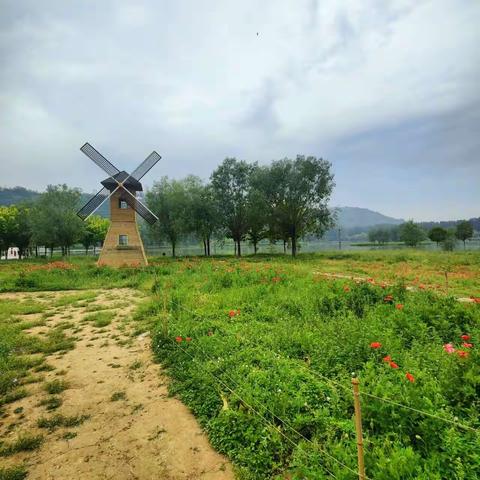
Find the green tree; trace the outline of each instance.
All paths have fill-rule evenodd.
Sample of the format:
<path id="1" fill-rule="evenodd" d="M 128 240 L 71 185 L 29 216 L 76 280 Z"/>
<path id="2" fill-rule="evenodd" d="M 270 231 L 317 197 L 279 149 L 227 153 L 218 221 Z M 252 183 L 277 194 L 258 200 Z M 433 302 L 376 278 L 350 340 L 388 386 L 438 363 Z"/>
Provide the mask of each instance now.
<path id="1" fill-rule="evenodd" d="M 258 250 L 258 243 L 263 239 L 268 237 L 270 229 L 269 224 L 268 207 L 265 189 L 264 190 L 265 175 L 262 171 L 266 169 L 256 168 L 252 171 L 251 184 L 247 198 L 247 238 L 253 246 L 255 255 Z"/>
<path id="2" fill-rule="evenodd" d="M 463 221 L 458 222 L 456 226 L 456 231 L 455 235 L 459 240 L 463 241 L 464 247 L 465 250 L 466 248 L 466 240 L 470 239 L 473 237 L 473 233 L 474 233 L 472 224 L 468 221 L 467 220 L 463 220 Z"/>
<path id="3" fill-rule="evenodd" d="M 110 220 L 96 215 L 91 215 L 84 223 L 84 227 L 82 232 L 80 241 L 85 248 L 86 254 L 87 255 L 90 247 L 93 246 L 94 254 L 96 253 L 96 247 L 98 244 L 103 245 L 104 240 L 108 231 L 110 224 Z"/>
<path id="4" fill-rule="evenodd" d="M 334 186 L 333 175 L 330 170 L 332 166 L 328 161 L 314 157 L 298 156 L 295 160 L 285 159 L 273 162 L 268 171 L 268 180 L 265 190 L 269 211 L 270 224 L 278 236 L 285 241 L 288 237 L 291 241 L 292 256 L 296 256 L 298 239 L 307 234 L 313 234 L 322 235 L 332 224 L 332 214 L 327 205 L 329 199 Z"/>
<path id="5" fill-rule="evenodd" d="M 170 244 L 172 249 L 172 256 L 175 257 L 176 253 L 176 247 L 179 241 L 184 235 L 190 231 L 192 223 L 189 196 L 190 185 L 193 180 L 190 176 L 183 180 L 169 180 L 168 177 L 163 177 L 159 182 L 155 182 L 151 190 L 146 193 L 146 201 L 148 206 L 160 220 L 150 227 L 150 233 L 154 240 L 158 242 L 165 238 Z"/>
<path id="6" fill-rule="evenodd" d="M 446 229 L 446 234 L 444 239 L 441 243 L 442 245 L 442 249 L 446 251 L 453 251 L 455 248 L 457 242 L 456 231 L 455 229 L 451 228 L 447 230 Z"/>
<path id="7" fill-rule="evenodd" d="M 444 242 L 447 237 L 447 230 L 441 227 L 434 227 L 428 232 L 428 237 L 432 242 L 436 242 L 438 248 L 439 243 L 440 243 Z"/>
<path id="8" fill-rule="evenodd" d="M 63 255 L 68 255 L 71 247 L 75 242 L 79 241 L 84 227 L 81 219 L 76 215 L 79 205 L 81 195 L 79 189 L 73 189 L 63 185 L 49 185 L 46 191 L 39 196 L 32 213 L 32 223 L 33 235 L 35 243 L 50 248 L 51 255 L 55 246 L 61 246 Z"/>
<path id="9" fill-rule="evenodd" d="M 8 206 L 0 206 L 0 259 L 3 254 L 6 255 L 9 248 L 14 245 L 15 232 L 17 229 L 17 215 L 18 213 L 16 207 Z"/>
<path id="10" fill-rule="evenodd" d="M 368 233 L 369 240 L 372 242 L 376 242 L 380 244 L 384 244 L 388 242 L 390 239 L 390 230 L 387 228 L 378 227 L 370 230 Z"/>
<path id="11" fill-rule="evenodd" d="M 211 240 L 220 227 L 219 216 L 219 209 L 214 197 L 213 191 L 211 185 L 204 185 L 198 177 L 190 177 L 190 181 L 187 186 L 189 199 L 189 206 L 191 230 L 203 243 L 204 252 L 205 256 L 210 256 L 211 244 Z"/>
<path id="12" fill-rule="evenodd" d="M 211 182 L 215 201 L 219 209 L 219 217 L 228 237 L 233 239 L 236 245 L 237 256 L 241 256 L 241 241 L 245 239 L 248 231 L 248 200 L 251 184 L 251 176 L 257 165 L 248 164 L 244 161 L 239 161 L 234 158 L 226 158 L 222 163 L 211 175 Z"/>
<path id="13" fill-rule="evenodd" d="M 425 231 L 411 219 L 400 226 L 400 240 L 408 246 L 414 247 L 423 241 L 426 237 Z"/>

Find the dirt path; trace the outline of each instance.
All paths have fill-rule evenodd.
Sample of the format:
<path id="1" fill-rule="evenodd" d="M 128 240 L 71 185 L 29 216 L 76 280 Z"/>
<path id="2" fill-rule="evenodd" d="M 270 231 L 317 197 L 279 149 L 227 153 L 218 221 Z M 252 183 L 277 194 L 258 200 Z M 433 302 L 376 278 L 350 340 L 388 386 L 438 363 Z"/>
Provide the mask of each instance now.
<path id="1" fill-rule="evenodd" d="M 228 480 L 234 478 L 231 466 L 226 459 L 214 451 L 193 416 L 180 401 L 167 395 L 167 379 L 157 364 L 153 363 L 149 337 L 145 334 L 131 336 L 135 326 L 130 320 L 138 298 L 138 292 L 126 289 L 95 291 L 95 297 L 86 301 L 79 301 L 58 307 L 59 300 L 76 293 L 34 294 L 17 294 L 15 298 L 32 298 L 57 305 L 51 312 L 46 325 L 30 329 L 31 334 L 44 335 L 46 330 L 64 322 L 66 334 L 76 336 L 75 348 L 64 353 L 50 355 L 47 360 L 54 369 L 46 373 L 44 382 L 32 385 L 31 394 L 9 406 L 11 412 L 0 425 L 0 434 L 4 439 L 25 431 L 44 433 L 46 440 L 39 450 L 29 453 L 18 453 L 13 460 L 27 462 L 29 472 L 28 479 L 119 479 L 159 479 L 170 480 L 183 479 Z M 61 426 L 49 432 L 38 428 L 37 423 L 39 417 L 51 417 L 57 414 L 68 416 L 83 415 L 88 417 L 81 425 L 68 428 Z M 64 401 L 58 409 L 48 412 L 38 403 L 48 395 L 45 391 L 45 383 L 56 379 L 64 380 L 69 387 L 58 395 Z M 100 308 L 115 314 L 113 320 L 106 326 L 95 326 L 95 316 Z M 20 407 L 23 412 L 21 420 L 12 410 Z M 120 303 L 122 309 L 110 310 Z M 3 294 L 0 298 L 12 298 Z"/>

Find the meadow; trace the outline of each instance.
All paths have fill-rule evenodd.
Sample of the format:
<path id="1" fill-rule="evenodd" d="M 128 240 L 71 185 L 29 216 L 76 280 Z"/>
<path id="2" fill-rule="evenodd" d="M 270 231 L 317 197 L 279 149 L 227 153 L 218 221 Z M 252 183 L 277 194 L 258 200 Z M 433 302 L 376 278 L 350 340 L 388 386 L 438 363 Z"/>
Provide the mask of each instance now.
<path id="1" fill-rule="evenodd" d="M 457 253 L 402 251 L 332 252 L 300 255 L 295 261 L 288 257 L 260 255 L 243 258 L 215 258 L 151 259 L 151 266 L 141 269 L 95 267 L 90 258 L 51 262 L 45 260 L 0 264 L 0 291 L 74 290 L 128 287 L 147 295 L 134 314 L 136 333 L 151 332 L 153 353 L 170 375 L 170 393 L 179 397 L 194 413 L 215 448 L 233 461 L 240 479 L 287 479 L 358 478 L 351 378 L 355 376 L 360 382 L 367 479 L 480 479 L 480 356 L 477 346 L 480 329 L 480 252 Z M 53 338 L 34 340 L 22 331 L 28 326 L 15 320 L 19 308 L 42 311 L 37 304 L 16 305 L 3 301 L 0 328 L 0 363 L 6 375 L 2 387 L 0 403 L 14 402 L 22 387 L 11 380 L 21 378 L 27 383 L 35 368 L 40 369 L 46 352 L 71 348 L 60 328 Z M 25 360 L 25 353 L 36 354 L 36 362 Z"/>

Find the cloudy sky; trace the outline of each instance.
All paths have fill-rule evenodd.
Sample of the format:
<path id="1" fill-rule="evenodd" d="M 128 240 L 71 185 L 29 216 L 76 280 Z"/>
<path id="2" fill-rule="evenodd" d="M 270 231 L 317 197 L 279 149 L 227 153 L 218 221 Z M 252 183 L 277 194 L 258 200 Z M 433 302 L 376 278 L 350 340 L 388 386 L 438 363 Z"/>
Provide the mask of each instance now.
<path id="1" fill-rule="evenodd" d="M 334 0 L 241 0 L 103 1 L 0 0 L 0 186 L 21 185 L 41 190 L 49 183 L 68 183 L 93 192 L 105 175 L 78 149 L 87 140 L 119 167 L 131 170 L 155 148 L 163 158 L 145 179 L 146 185 L 163 175 L 179 178 L 191 172 L 205 178 L 227 156 L 263 163 L 300 154 L 320 156 L 332 162 L 337 184 L 331 205 L 365 206 L 391 216 L 421 220 L 480 216 L 480 2 L 476 0 L 361 0 L 344 1 Z"/>

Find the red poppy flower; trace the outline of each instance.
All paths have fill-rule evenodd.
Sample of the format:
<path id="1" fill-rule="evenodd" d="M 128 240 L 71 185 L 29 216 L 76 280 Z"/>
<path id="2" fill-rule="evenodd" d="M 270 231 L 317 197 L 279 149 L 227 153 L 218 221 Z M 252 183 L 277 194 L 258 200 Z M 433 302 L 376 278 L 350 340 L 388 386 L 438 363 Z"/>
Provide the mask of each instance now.
<path id="1" fill-rule="evenodd" d="M 186 342 L 191 342 L 192 338 L 190 337 L 186 337 L 185 341 L 186 339 Z"/>
<path id="2" fill-rule="evenodd" d="M 461 339 L 465 341 L 470 340 L 471 336 L 467 334 L 463 334 L 465 335 L 461 335 Z"/>
<path id="3" fill-rule="evenodd" d="M 370 345 L 371 348 L 376 349 L 381 348 L 381 346 L 382 346 L 380 342 L 372 342 Z"/>
<path id="4" fill-rule="evenodd" d="M 236 314 L 235 310 L 230 310 L 229 312 L 229 316 L 232 317 L 234 317 Z"/>
<path id="5" fill-rule="evenodd" d="M 383 283 L 380 285 L 382 289 L 385 289 L 386 288 L 386 284 L 384 283 Z"/>
<path id="6" fill-rule="evenodd" d="M 413 375 L 408 372 L 406 374 L 406 378 L 412 383 L 416 382 L 415 381 L 415 377 L 414 379 Z"/>
<path id="7" fill-rule="evenodd" d="M 426 288 L 425 285 L 421 284 L 419 285 L 419 289 L 425 290 L 424 289 Z"/>
<path id="8" fill-rule="evenodd" d="M 402 304 L 396 304 L 395 308 L 399 310 L 402 310 L 404 307 L 404 305 Z"/>
<path id="9" fill-rule="evenodd" d="M 392 360 L 389 364 L 391 368 L 396 369 L 398 369 L 399 368 L 398 364 L 397 364 L 393 361 Z"/>
<path id="10" fill-rule="evenodd" d="M 350 287 L 347 285 L 346 284 L 343 288 L 343 289 L 345 292 L 349 292 L 350 291 Z"/>
<path id="11" fill-rule="evenodd" d="M 384 298 L 384 302 L 388 303 L 393 301 L 393 296 L 389 294 L 390 295 L 386 295 Z"/>
<path id="12" fill-rule="evenodd" d="M 384 357 L 383 360 L 385 362 L 391 362 L 392 360 L 391 356 L 389 355 L 388 355 Z"/>
<path id="13" fill-rule="evenodd" d="M 181 343 L 183 339 L 181 336 L 177 336 L 175 339 L 177 343 Z"/>
<path id="14" fill-rule="evenodd" d="M 468 357 L 469 356 L 469 352 L 468 351 L 458 350 L 457 353 L 459 357 L 464 358 Z"/>
<path id="15" fill-rule="evenodd" d="M 474 346 L 472 345 L 474 344 L 465 342 L 461 344 L 463 345 L 462 346 L 465 348 L 471 348 Z"/>

